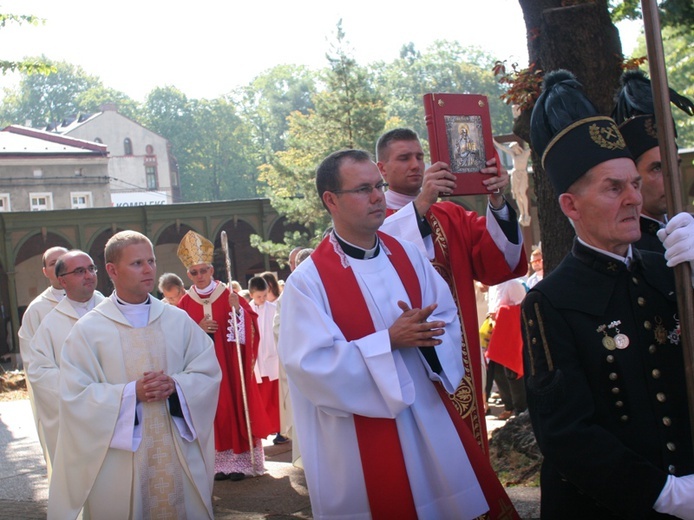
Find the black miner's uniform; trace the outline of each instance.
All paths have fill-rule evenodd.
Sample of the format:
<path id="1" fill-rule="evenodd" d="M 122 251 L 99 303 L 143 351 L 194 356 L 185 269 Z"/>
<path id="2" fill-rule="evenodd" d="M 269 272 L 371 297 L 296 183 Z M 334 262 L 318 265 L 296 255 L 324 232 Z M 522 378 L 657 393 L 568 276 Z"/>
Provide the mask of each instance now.
<path id="1" fill-rule="evenodd" d="M 535 434 L 544 457 L 542 472 L 542 518 L 551 519 L 663 518 L 651 508 L 664 486 L 668 474 L 680 476 L 694 472 L 683 363 L 673 275 L 660 254 L 634 250 L 634 260 L 628 270 L 624 263 L 585 247 L 576 240 L 572 251 L 554 271 L 528 293 L 523 305 L 524 353 L 528 403 Z"/>
<path id="2" fill-rule="evenodd" d="M 641 238 L 632 245 L 632 246 L 642 250 L 658 252 L 663 254 L 665 253 L 665 249 L 661 241 L 657 236 L 657 232 L 662 226 L 655 220 L 647 218 L 642 215 L 640 218 L 640 222 Z"/>

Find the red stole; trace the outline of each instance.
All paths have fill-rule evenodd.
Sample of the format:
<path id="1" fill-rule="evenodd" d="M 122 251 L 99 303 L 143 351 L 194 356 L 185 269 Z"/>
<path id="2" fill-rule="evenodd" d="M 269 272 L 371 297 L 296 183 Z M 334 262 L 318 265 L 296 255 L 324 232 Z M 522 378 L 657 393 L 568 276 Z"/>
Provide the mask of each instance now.
<path id="1" fill-rule="evenodd" d="M 404 460 L 395 419 L 373 418 L 353 415 L 371 513 L 373 520 L 390 519 L 416 519 L 417 515 Z M 375 332 L 368 308 L 351 267 L 344 267 L 329 237 L 322 241 L 312 256 L 313 261 L 325 288 L 333 318 L 347 340 L 352 341 Z M 520 518 L 486 457 L 442 385 L 434 383 L 460 438 L 490 509 L 483 517 L 491 519 L 516 519 Z M 422 308 L 421 289 L 416 272 L 401 244 L 391 236 L 378 232 L 381 243 L 391 252 L 388 256 L 403 284 L 410 300 L 412 308 Z"/>
<path id="2" fill-rule="evenodd" d="M 375 418 L 353 415 L 371 514 L 374 520 L 389 519 L 416 519 L 417 515 L 403 456 L 395 419 Z M 368 308 L 351 267 L 344 268 L 329 237 L 321 242 L 312 257 L 327 293 L 333 318 L 347 340 L 351 341 L 372 334 L 375 330 Z M 400 243 L 388 235 L 379 233 L 380 240 L 392 253 L 388 256 L 405 286 L 413 308 L 421 306 L 421 291 L 415 270 Z"/>

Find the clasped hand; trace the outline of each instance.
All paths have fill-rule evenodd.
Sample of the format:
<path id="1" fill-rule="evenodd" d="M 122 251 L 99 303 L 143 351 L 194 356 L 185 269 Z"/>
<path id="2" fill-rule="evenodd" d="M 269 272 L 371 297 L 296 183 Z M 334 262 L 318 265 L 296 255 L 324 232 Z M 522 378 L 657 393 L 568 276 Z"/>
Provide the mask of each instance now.
<path id="1" fill-rule="evenodd" d="M 444 334 L 445 321 L 427 321 L 437 306 L 437 304 L 430 305 L 421 309 L 411 309 L 408 304 L 402 301 L 398 301 L 398 306 L 403 312 L 388 330 L 391 344 L 391 349 L 401 348 L 422 347 L 427 347 L 439 345 L 442 341 L 436 337 Z"/>
<path id="2" fill-rule="evenodd" d="M 151 402 L 165 400 L 175 392 L 175 383 L 173 379 L 162 371 L 145 372 L 142 378 L 136 381 L 136 397 L 138 402 Z"/>

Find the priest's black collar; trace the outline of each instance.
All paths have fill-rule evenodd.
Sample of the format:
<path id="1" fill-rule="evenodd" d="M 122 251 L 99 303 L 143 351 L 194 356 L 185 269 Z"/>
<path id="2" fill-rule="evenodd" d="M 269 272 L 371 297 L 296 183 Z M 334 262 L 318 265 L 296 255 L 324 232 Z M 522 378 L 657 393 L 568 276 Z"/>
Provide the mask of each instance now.
<path id="1" fill-rule="evenodd" d="M 374 247 L 368 250 L 363 249 L 359 247 L 349 243 L 344 240 L 333 230 L 334 235 L 339 244 L 347 256 L 357 259 L 369 259 L 378 256 L 380 249 L 380 241 L 376 234 L 376 243 Z"/>

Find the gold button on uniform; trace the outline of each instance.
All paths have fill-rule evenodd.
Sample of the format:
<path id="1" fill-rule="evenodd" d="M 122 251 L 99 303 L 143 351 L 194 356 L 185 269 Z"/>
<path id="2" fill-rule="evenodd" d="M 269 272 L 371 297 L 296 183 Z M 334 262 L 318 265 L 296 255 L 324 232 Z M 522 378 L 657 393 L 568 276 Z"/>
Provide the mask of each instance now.
<path id="1" fill-rule="evenodd" d="M 623 401 L 616 401 L 615 404 L 616 407 L 620 408 L 624 406 L 624 405 Z"/>
<path id="2" fill-rule="evenodd" d="M 668 427 L 671 426 L 672 422 L 670 418 L 666 416 L 662 418 L 662 420 L 663 424 Z"/>
<path id="3" fill-rule="evenodd" d="M 655 379 L 659 379 L 661 375 L 661 374 L 660 370 L 656 369 L 653 369 L 652 372 L 652 377 Z"/>
<path id="4" fill-rule="evenodd" d="M 669 465 L 668 468 L 669 475 L 670 474 L 674 475 L 676 471 L 676 467 L 674 465 Z"/>
<path id="5" fill-rule="evenodd" d="M 676 447 L 675 443 L 671 442 L 668 442 L 666 445 L 667 449 L 671 452 L 675 452 L 676 451 Z"/>
<path id="6" fill-rule="evenodd" d="M 663 403 L 666 402 L 667 399 L 665 394 L 661 392 L 660 392 L 656 394 L 656 398 L 659 402 Z"/>
<path id="7" fill-rule="evenodd" d="M 620 388 L 618 387 L 614 387 L 611 389 L 612 393 L 616 395 L 620 393 Z"/>
<path id="8" fill-rule="evenodd" d="M 629 418 L 627 415 L 622 415 L 620 418 L 621 421 L 623 422 L 627 422 Z"/>
<path id="9" fill-rule="evenodd" d="M 638 285 L 639 281 L 636 277 L 632 277 L 632 282 L 636 285 Z"/>
<path id="10" fill-rule="evenodd" d="M 645 321 L 643 325 L 646 330 L 651 330 L 652 326 L 651 322 L 649 321 Z"/>
<path id="11" fill-rule="evenodd" d="M 648 351 L 650 354 L 654 354 L 657 352 L 657 348 L 656 345 L 652 344 L 648 347 Z"/>
<path id="12" fill-rule="evenodd" d="M 610 376 L 608 376 L 611 381 L 616 381 L 618 378 L 618 374 L 613 372 L 608 375 Z"/>
<path id="13" fill-rule="evenodd" d="M 609 355 L 606 357 L 606 361 L 609 363 L 613 363 L 615 359 L 613 355 Z"/>
<path id="14" fill-rule="evenodd" d="M 642 297 L 638 297 L 637 300 L 638 305 L 642 307 L 644 307 L 646 303 L 646 302 L 645 298 Z"/>

